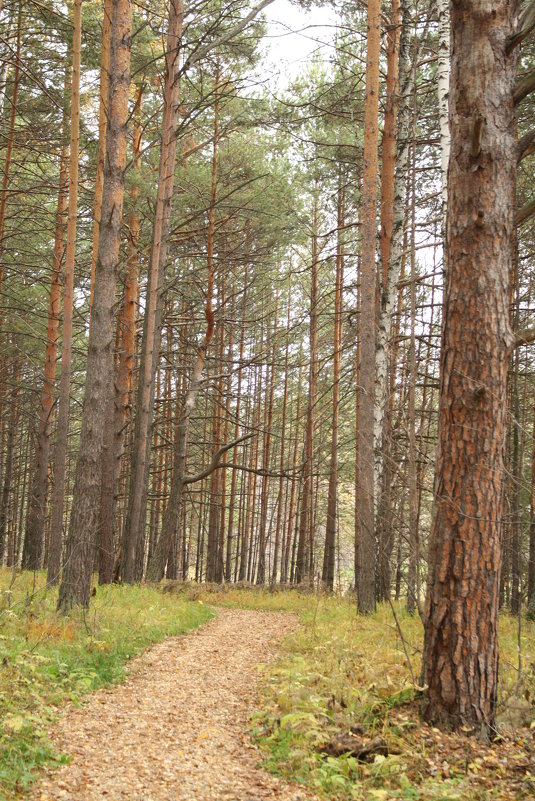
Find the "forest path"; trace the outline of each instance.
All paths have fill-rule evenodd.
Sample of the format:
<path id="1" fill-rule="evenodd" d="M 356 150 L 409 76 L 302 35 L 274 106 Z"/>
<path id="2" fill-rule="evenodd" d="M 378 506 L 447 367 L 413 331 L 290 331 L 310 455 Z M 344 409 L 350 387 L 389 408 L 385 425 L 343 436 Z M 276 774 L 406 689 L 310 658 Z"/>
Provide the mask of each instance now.
<path id="1" fill-rule="evenodd" d="M 259 672 L 257 666 L 272 659 L 281 640 L 298 626 L 296 617 L 283 613 L 223 609 L 213 620 L 189 634 L 163 641 L 132 662 L 129 678 L 125 684 L 96 692 L 80 709 L 69 708 L 50 734 L 56 748 L 74 757 L 71 763 L 52 772 L 35 787 L 32 798 L 41 801 L 213 801 L 260 801 L 265 798 L 286 801 L 303 801 L 314 798 L 304 789 L 292 787 L 256 766 L 260 758 L 247 733 L 249 715 L 253 711 Z"/>

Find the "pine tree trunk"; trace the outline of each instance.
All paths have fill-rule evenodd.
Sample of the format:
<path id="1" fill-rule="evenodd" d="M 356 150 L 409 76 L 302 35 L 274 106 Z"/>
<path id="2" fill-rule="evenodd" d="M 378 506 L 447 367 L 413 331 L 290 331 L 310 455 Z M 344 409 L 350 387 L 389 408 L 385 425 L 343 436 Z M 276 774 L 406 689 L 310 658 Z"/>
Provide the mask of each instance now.
<path id="1" fill-rule="evenodd" d="M 13 363 L 11 379 L 13 390 L 11 396 L 11 403 L 8 434 L 6 446 L 6 452 L 2 492 L 0 498 L 0 566 L 3 562 L 9 512 L 9 497 L 12 487 L 14 455 L 18 430 L 20 384 L 22 365 L 20 357 L 16 356 Z"/>
<path id="2" fill-rule="evenodd" d="M 424 679 L 428 687 L 424 709 L 426 719 L 447 727 L 468 728 L 486 737 L 495 722 L 498 672 L 498 647 L 497 630 L 503 532 L 502 528 L 507 372 L 513 339 L 509 322 L 509 298 L 516 177 L 515 125 L 513 95 L 517 58 L 507 54 L 507 41 L 516 28 L 516 5 L 507 0 L 489 5 L 479 0 L 469 0 L 461 5 L 451 5 L 453 42 L 450 93 L 451 151 L 448 176 L 447 265 L 441 363 L 438 454 L 435 509 L 429 557 L 430 574 L 425 616 Z"/>
<path id="3" fill-rule="evenodd" d="M 286 425 L 288 398 L 288 375 L 289 353 L 291 298 L 291 285 L 290 283 L 286 326 L 284 372 L 284 384 L 282 404 L 282 417 L 280 431 L 280 445 L 279 468 L 280 473 L 277 503 L 277 514 L 271 578 L 271 585 L 275 585 L 277 578 L 279 552 L 282 539 L 282 547 L 284 550 L 284 538 L 281 531 L 282 523 L 284 477 L 283 474 L 285 462 L 285 451 Z M 281 576 L 282 574 L 282 558 L 281 563 Z"/>
<path id="4" fill-rule="evenodd" d="M 107 408 L 113 395 L 114 341 L 114 310 L 117 268 L 122 219 L 126 162 L 132 9 L 131 0 L 113 0 L 113 11 L 111 37 L 107 143 L 103 190 L 102 216 L 99 232 L 99 243 L 92 313 L 93 324 L 90 329 L 79 455 L 76 465 L 70 526 L 66 544 L 66 555 L 57 608 L 65 613 L 75 605 L 89 606 L 93 551 L 100 507 L 102 458 L 106 417 L 101 411 Z"/>
<path id="5" fill-rule="evenodd" d="M 130 189 L 132 209 L 128 219 L 128 262 L 123 301 L 118 326 L 120 341 L 119 363 L 115 381 L 115 392 L 110 404 L 108 422 L 113 434 L 105 444 L 103 458 L 99 535 L 99 584 L 112 583 L 115 559 L 114 546 L 114 529 L 116 500 L 124 448 L 125 433 L 128 417 L 132 379 L 135 343 L 135 333 L 138 287 L 138 246 L 140 227 L 140 218 L 136 204 L 140 193 L 139 182 L 140 178 L 139 174 L 141 159 L 141 109 L 143 86 L 138 84 L 135 91 L 133 144 L 132 159 L 136 178 Z"/>
<path id="6" fill-rule="evenodd" d="M 99 229 L 101 219 L 103 195 L 103 184 L 106 149 L 110 62 L 111 28 L 113 13 L 113 0 L 104 0 L 104 4 L 102 24 L 99 105 L 98 138 L 94 200 L 93 211 L 92 254 L 91 262 L 90 285 L 90 299 L 89 303 L 90 317 L 93 303 L 95 276 L 98 255 Z"/>
<path id="7" fill-rule="evenodd" d="M 316 185 L 314 199 L 312 245 L 311 281 L 310 298 L 310 325 L 309 329 L 310 345 L 310 359 L 309 386 L 303 467 L 303 479 L 299 528 L 299 538 L 295 574 L 296 583 L 309 582 L 311 578 L 310 568 L 314 527 L 314 498 L 313 494 L 314 454 L 314 441 L 316 426 L 316 404 L 318 373 L 318 264 L 318 190 Z"/>
<path id="8" fill-rule="evenodd" d="M 179 82 L 176 76 L 179 68 L 183 19 L 183 0 L 171 0 L 169 7 L 164 95 L 164 110 L 162 126 L 162 138 L 153 234 L 140 360 L 133 449 L 128 496 L 128 502 L 121 553 L 121 576 L 123 581 L 132 582 L 141 578 L 139 567 L 145 546 L 146 515 L 150 457 L 150 429 L 152 424 L 154 405 L 154 382 L 160 353 L 161 321 L 164 277 L 168 251 L 169 225 L 173 192 L 176 149 L 176 131 L 179 115 Z"/>
<path id="9" fill-rule="evenodd" d="M 53 416 L 59 325 L 61 310 L 61 281 L 62 265 L 65 248 L 65 227 L 68 198 L 68 183 L 69 151 L 66 139 L 68 135 L 68 96 L 70 92 L 70 59 L 68 59 L 65 78 L 64 98 L 65 102 L 63 126 L 63 142 L 60 158 L 59 185 L 55 221 L 55 234 L 48 314 L 47 337 L 45 352 L 43 389 L 42 387 L 34 469 L 31 476 L 25 529 L 25 539 L 29 549 L 39 553 L 39 545 L 44 539 L 50 444 L 50 438 Z M 59 575 L 60 561 L 61 539 L 56 538 L 53 542 L 49 542 L 48 555 L 48 564 L 52 554 L 52 566 L 50 570 L 49 580 L 53 584 Z"/>
<path id="10" fill-rule="evenodd" d="M 362 222 L 360 312 L 360 376 L 358 394 L 359 414 L 358 465 L 358 493 L 357 504 L 359 520 L 357 589 L 359 611 L 366 614 L 375 610 L 376 553 L 374 515 L 374 414 L 376 363 L 375 359 L 376 339 L 376 265 L 375 261 L 378 157 L 378 111 L 381 10 L 380 0 L 368 0 L 368 20 L 364 138 L 362 210 Z"/>
<path id="11" fill-rule="evenodd" d="M 47 582 L 53 585 L 58 582 L 60 573 L 65 495 L 65 480 L 69 426 L 70 388 L 71 380 L 74 294 L 74 281 L 78 204 L 79 138 L 80 110 L 81 26 L 81 0 L 76 0 L 73 7 L 73 31 L 69 168 L 69 189 L 65 256 L 61 362 L 61 371 L 58 395 L 58 409 L 56 439 L 54 454 L 54 481 L 51 499 L 51 514 Z M 24 542 L 23 565 L 29 566 L 40 564 L 42 551 L 42 531 L 36 533 L 40 537 L 38 541 L 30 540 Z"/>
<path id="12" fill-rule="evenodd" d="M 243 375 L 243 369 L 242 365 L 244 352 L 246 324 L 248 264 L 245 264 L 244 283 L 242 306 L 241 333 L 240 336 L 239 357 L 238 380 L 236 398 L 237 396 L 235 416 L 236 420 L 234 434 L 234 439 L 238 438 L 240 428 L 241 394 Z M 235 502 L 238 474 L 238 470 L 233 467 L 231 479 L 231 486 L 228 517 L 225 579 L 228 583 L 231 579 L 231 566 L 233 534 Z M 233 452 L 232 463 L 236 464 L 238 450 L 237 445 Z"/>
<path id="13" fill-rule="evenodd" d="M 196 359 L 189 386 L 179 420 L 174 450 L 174 456 L 171 487 L 168 501 L 162 524 L 162 530 L 156 546 L 154 554 L 147 570 L 147 578 L 152 581 L 162 581 L 173 537 L 180 518 L 186 466 L 186 456 L 191 416 L 198 396 L 207 350 L 213 336 L 215 324 L 212 307 L 213 289 L 213 269 L 208 280 L 205 312 L 206 318 L 206 329 L 202 342 L 198 349 Z"/>
<path id="14" fill-rule="evenodd" d="M 0 201 L 0 296 L 1 298 L 4 273 L 2 256 L 4 245 L 5 221 L 9 191 L 10 172 L 14 141 L 15 125 L 16 116 L 20 74 L 22 12 L 23 2 L 20 0 L 19 4 L 17 28 L 17 33 L 11 102 L 11 108 L 9 122 L 9 129 L 4 160 Z"/>
<path id="15" fill-rule="evenodd" d="M 258 565 L 256 579 L 257 585 L 264 585 L 266 578 L 266 552 L 267 540 L 266 536 L 269 501 L 269 478 L 267 474 L 270 468 L 274 390 L 275 370 L 275 332 L 277 328 L 277 299 L 275 299 L 275 310 L 272 335 L 273 341 L 269 380 L 266 383 L 266 401 L 264 411 L 264 431 L 262 453 L 262 468 L 263 472 L 261 490 L 260 517 L 258 552 Z M 267 340 L 269 342 L 269 323 Z"/>
<path id="16" fill-rule="evenodd" d="M 338 486 L 338 428 L 339 406 L 339 392 L 341 360 L 343 306 L 343 278 L 344 254 L 343 250 L 344 202 L 342 180 L 342 174 L 340 170 L 338 190 L 338 219 L 335 288 L 334 336 L 333 375 L 331 448 L 329 475 L 327 514 L 322 580 L 325 587 L 332 592 L 334 588 L 334 583 L 336 548 L 337 516 Z"/>

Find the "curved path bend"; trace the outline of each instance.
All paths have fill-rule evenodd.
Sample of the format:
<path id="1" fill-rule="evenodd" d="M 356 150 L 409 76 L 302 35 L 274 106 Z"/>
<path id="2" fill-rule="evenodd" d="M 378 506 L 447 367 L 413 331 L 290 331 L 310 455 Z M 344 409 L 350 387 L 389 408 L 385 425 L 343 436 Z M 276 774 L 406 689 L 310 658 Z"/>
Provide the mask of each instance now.
<path id="1" fill-rule="evenodd" d="M 260 756 L 247 733 L 249 717 L 254 708 L 259 671 L 257 666 L 273 658 L 282 639 L 296 627 L 296 619 L 284 613 L 221 609 L 215 618 L 200 628 L 183 636 L 163 641 L 132 662 L 129 677 L 125 684 L 97 692 L 78 709 L 69 708 L 50 734 L 55 747 L 72 756 L 72 763 L 49 773 L 35 788 L 32 798 L 41 801 L 254 801 L 313 801 L 314 797 L 302 788 L 293 787 L 258 767 Z"/>

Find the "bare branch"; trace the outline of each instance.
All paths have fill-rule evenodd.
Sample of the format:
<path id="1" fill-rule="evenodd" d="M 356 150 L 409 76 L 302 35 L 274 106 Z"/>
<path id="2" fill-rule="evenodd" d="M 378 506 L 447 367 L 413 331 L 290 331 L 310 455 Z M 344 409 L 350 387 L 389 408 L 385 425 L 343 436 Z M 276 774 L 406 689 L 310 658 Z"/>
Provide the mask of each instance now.
<path id="1" fill-rule="evenodd" d="M 210 51 L 218 48 L 225 44 L 239 34 L 262 10 L 273 2 L 273 0 L 261 0 L 240 22 L 229 31 L 214 41 L 206 44 L 190 55 L 185 62 L 182 69 L 183 73 L 205 57 Z"/>
<path id="2" fill-rule="evenodd" d="M 229 466 L 228 465 L 220 463 L 221 458 L 227 451 L 248 440 L 255 436 L 255 433 L 249 433 L 221 447 L 214 456 L 210 465 L 198 474 L 191 476 L 185 476 L 182 483 L 186 485 L 195 483 L 207 477 L 219 467 Z"/>
<path id="3" fill-rule="evenodd" d="M 533 343 L 535 340 L 535 328 L 529 328 L 520 331 L 516 333 L 515 343 L 515 347 L 517 347 Z"/>
<path id="4" fill-rule="evenodd" d="M 527 156 L 535 152 L 535 128 L 520 138 L 517 144 L 517 163 L 519 163 Z"/>
<path id="5" fill-rule="evenodd" d="M 521 44 L 532 32 L 535 28 L 535 0 L 531 0 L 520 16 L 518 31 L 513 35 L 508 38 L 506 45 L 506 54 L 509 55 L 515 47 Z"/>
<path id="6" fill-rule="evenodd" d="M 514 104 L 517 105 L 535 89 L 535 70 L 533 70 L 528 73 L 516 84 L 513 95 Z"/>
<path id="7" fill-rule="evenodd" d="M 516 212 L 514 220 L 516 227 L 522 224 L 532 217 L 535 213 L 535 198 L 526 203 Z"/>

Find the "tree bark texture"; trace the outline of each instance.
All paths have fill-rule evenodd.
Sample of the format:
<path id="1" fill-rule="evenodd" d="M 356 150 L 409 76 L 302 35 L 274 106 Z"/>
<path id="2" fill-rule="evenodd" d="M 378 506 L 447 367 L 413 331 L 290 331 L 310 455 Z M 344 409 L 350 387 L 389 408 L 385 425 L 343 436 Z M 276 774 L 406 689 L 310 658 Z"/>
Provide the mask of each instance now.
<path id="1" fill-rule="evenodd" d="M 364 139 L 362 209 L 361 277 L 360 302 L 360 379 L 357 394 L 359 409 L 357 512 L 358 516 L 358 563 L 357 586 L 359 612 L 366 613 L 375 611 L 375 567 L 376 559 L 374 493 L 374 420 L 376 326 L 376 229 L 378 158 L 378 109 L 381 14 L 380 0 L 368 0 L 368 15 Z"/>
<path id="2" fill-rule="evenodd" d="M 497 624 L 502 553 L 504 460 L 507 399 L 506 388 L 509 357 L 513 341 L 509 320 L 509 296 L 516 175 L 515 125 L 513 99 L 516 57 L 507 53 L 507 39 L 515 31 L 516 5 L 510 0 L 490 4 L 487 0 L 467 0 L 451 6 L 453 47 L 450 99 L 451 152 L 448 177 L 447 274 L 442 342 L 436 499 L 429 558 L 430 573 L 425 615 L 424 678 L 428 686 L 424 707 L 425 718 L 447 727 L 467 727 L 485 736 L 493 725 L 496 706 L 498 658 Z"/>
<path id="3" fill-rule="evenodd" d="M 139 371 L 133 451 L 126 518 L 124 528 L 121 558 L 121 577 L 123 581 L 130 582 L 141 578 L 139 567 L 143 563 L 150 456 L 150 430 L 153 420 L 155 377 L 159 358 L 164 274 L 167 260 L 169 225 L 174 184 L 175 159 L 177 142 L 176 135 L 179 113 L 179 83 L 178 76 L 183 19 L 183 0 L 170 0 L 166 55 L 166 71 L 164 93 L 164 107 L 158 183 L 143 330 Z"/>
<path id="4" fill-rule="evenodd" d="M 102 210 L 92 312 L 93 324 L 90 329 L 79 455 L 76 467 L 73 494 L 73 503 L 63 573 L 57 608 L 65 613 L 74 605 L 88 606 L 89 602 L 94 543 L 100 507 L 102 454 L 106 416 L 101 410 L 108 408 L 113 392 L 114 342 L 114 311 L 116 280 L 123 207 L 126 160 L 132 14 L 131 0 L 113 0 L 113 10 L 110 53 L 110 76 L 108 106 L 108 122 Z"/>

